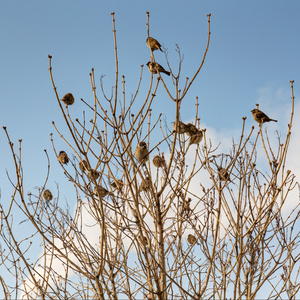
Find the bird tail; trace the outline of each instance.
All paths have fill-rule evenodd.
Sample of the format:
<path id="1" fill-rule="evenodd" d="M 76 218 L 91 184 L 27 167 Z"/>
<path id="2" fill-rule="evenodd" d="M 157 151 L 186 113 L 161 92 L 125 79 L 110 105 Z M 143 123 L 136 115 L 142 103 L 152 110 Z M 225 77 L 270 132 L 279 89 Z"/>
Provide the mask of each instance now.
<path id="1" fill-rule="evenodd" d="M 276 122 L 278 121 L 274 119 L 270 119 L 270 121 L 272 121 Z"/>
<path id="2" fill-rule="evenodd" d="M 166 70 L 162 71 L 160 72 L 162 72 L 169 76 L 170 76 L 170 72 L 168 71 L 164 71 Z"/>

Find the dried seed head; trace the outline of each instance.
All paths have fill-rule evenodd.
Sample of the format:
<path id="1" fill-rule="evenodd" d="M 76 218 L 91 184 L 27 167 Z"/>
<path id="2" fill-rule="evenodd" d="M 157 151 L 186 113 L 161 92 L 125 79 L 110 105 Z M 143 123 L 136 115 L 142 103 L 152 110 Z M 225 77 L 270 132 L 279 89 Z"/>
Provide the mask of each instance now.
<path id="1" fill-rule="evenodd" d="M 153 159 L 153 165 L 158 168 L 165 166 L 166 163 L 164 158 L 158 155 L 155 155 Z"/>

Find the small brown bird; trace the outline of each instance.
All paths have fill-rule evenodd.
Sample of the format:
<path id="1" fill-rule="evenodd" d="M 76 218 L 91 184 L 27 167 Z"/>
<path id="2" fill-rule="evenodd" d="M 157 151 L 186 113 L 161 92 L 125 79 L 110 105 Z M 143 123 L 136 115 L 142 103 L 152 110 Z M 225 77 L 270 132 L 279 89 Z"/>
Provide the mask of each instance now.
<path id="1" fill-rule="evenodd" d="M 163 52 L 163 49 L 162 51 L 161 46 L 159 42 L 155 39 L 151 37 L 150 37 L 146 39 L 147 46 L 149 47 L 151 51 L 159 50 Z"/>
<path id="2" fill-rule="evenodd" d="M 178 125 L 178 129 L 177 132 L 180 134 L 186 133 L 188 130 L 188 129 L 185 123 L 184 123 L 180 121 L 179 121 Z M 175 123 L 174 121 L 173 126 L 174 131 L 176 131 L 176 122 Z"/>
<path id="3" fill-rule="evenodd" d="M 221 181 L 231 181 L 230 178 L 230 176 L 228 172 L 225 168 L 219 167 L 218 166 L 219 177 Z"/>
<path id="4" fill-rule="evenodd" d="M 99 178 L 100 174 L 97 170 L 90 169 L 92 170 L 89 170 L 87 176 L 91 179 L 97 180 Z"/>
<path id="5" fill-rule="evenodd" d="M 150 189 L 150 180 L 148 176 L 146 177 L 144 178 L 146 179 L 143 179 L 140 185 L 140 190 L 145 191 L 149 191 Z"/>
<path id="6" fill-rule="evenodd" d="M 89 169 L 89 167 L 87 161 L 83 160 L 79 162 L 79 169 L 83 172 L 84 172 Z"/>
<path id="7" fill-rule="evenodd" d="M 42 195 L 44 199 L 44 200 L 49 201 L 53 199 L 53 196 L 50 190 L 48 189 L 46 189 L 43 193 L 43 195 Z"/>
<path id="8" fill-rule="evenodd" d="M 139 162 L 144 162 L 149 160 L 149 158 L 148 154 L 149 154 L 148 150 L 147 145 L 144 141 L 138 143 L 134 152 L 134 154 Z"/>
<path id="9" fill-rule="evenodd" d="M 112 195 L 114 194 L 110 192 L 103 187 L 102 186 L 98 186 L 94 189 L 94 193 L 95 195 L 101 197 L 99 198 L 103 198 L 108 195 Z"/>
<path id="10" fill-rule="evenodd" d="M 197 240 L 194 235 L 190 234 L 189 234 L 187 239 L 190 244 L 193 245 L 197 243 Z"/>
<path id="11" fill-rule="evenodd" d="M 277 120 L 269 118 L 266 114 L 259 110 L 259 109 L 256 108 L 251 111 L 254 119 L 255 121 L 261 124 L 263 124 L 263 123 L 272 121 L 277 122 Z"/>
<path id="12" fill-rule="evenodd" d="M 58 157 L 58 161 L 62 164 L 68 164 L 69 160 L 69 159 L 65 151 L 60 151 Z"/>
<path id="13" fill-rule="evenodd" d="M 146 237 L 142 235 L 140 239 L 141 239 L 141 242 L 145 245 L 143 246 L 148 246 L 148 241 Z"/>
<path id="14" fill-rule="evenodd" d="M 73 104 L 75 100 L 73 95 L 71 94 L 73 93 L 67 93 L 66 96 L 65 94 L 61 100 L 63 102 L 67 105 L 71 105 Z"/>
<path id="15" fill-rule="evenodd" d="M 195 125 L 194 125 L 191 123 L 187 123 L 186 125 L 187 131 L 185 132 L 188 136 L 192 136 L 196 134 L 198 131 L 198 130 Z"/>
<path id="16" fill-rule="evenodd" d="M 116 189 L 121 190 L 123 188 L 124 184 L 122 180 L 122 179 L 117 180 L 116 178 L 114 182 L 113 180 L 111 183 L 111 187 L 115 190 Z"/>
<path id="17" fill-rule="evenodd" d="M 190 143 L 190 145 L 193 144 L 198 144 L 202 141 L 203 137 L 203 134 L 202 130 L 200 130 L 195 134 L 190 137 L 189 145 Z"/>
<path id="18" fill-rule="evenodd" d="M 162 157 L 158 155 L 155 155 L 152 161 L 154 166 L 158 168 L 162 167 L 166 165 L 165 159 Z"/>
<path id="19" fill-rule="evenodd" d="M 170 76 L 170 72 L 165 70 L 162 66 L 157 63 L 153 62 L 150 62 L 150 60 L 147 64 L 148 68 L 151 73 L 156 74 L 159 72 L 160 73 L 164 73 L 169 76 Z"/>

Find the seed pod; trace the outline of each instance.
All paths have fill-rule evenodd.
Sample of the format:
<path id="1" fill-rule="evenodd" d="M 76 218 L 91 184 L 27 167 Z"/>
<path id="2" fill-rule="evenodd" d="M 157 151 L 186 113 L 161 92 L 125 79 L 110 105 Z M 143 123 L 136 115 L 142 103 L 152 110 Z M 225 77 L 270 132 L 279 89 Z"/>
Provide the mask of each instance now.
<path id="1" fill-rule="evenodd" d="M 166 163 L 164 158 L 158 155 L 155 155 L 153 159 L 153 165 L 158 168 L 165 166 Z"/>

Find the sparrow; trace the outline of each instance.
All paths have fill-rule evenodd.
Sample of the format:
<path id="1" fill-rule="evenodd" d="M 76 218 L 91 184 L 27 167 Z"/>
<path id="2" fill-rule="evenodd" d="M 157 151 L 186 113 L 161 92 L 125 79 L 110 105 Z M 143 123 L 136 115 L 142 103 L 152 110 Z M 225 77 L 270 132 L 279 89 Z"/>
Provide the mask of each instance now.
<path id="1" fill-rule="evenodd" d="M 111 186 L 114 190 L 116 189 L 121 190 L 123 188 L 124 184 L 122 180 L 122 179 L 117 180 L 116 178 L 116 180 L 111 182 Z"/>
<path id="2" fill-rule="evenodd" d="M 143 162 L 148 161 L 149 157 L 148 154 L 149 154 L 148 150 L 147 145 L 144 141 L 138 143 L 134 152 L 134 154 L 138 162 Z"/>
<path id="3" fill-rule="evenodd" d="M 43 193 L 42 195 L 44 199 L 44 200 L 49 201 L 53 199 L 53 196 L 50 190 L 48 189 L 46 189 Z"/>
<path id="4" fill-rule="evenodd" d="M 98 186 L 94 189 L 94 193 L 95 195 L 101 197 L 99 198 L 103 198 L 108 195 L 113 195 L 112 193 L 107 190 L 103 187 L 102 186 Z"/>
<path id="5" fill-rule="evenodd" d="M 157 40 L 151 37 L 148 37 L 146 40 L 147 45 L 150 49 L 152 51 L 159 50 L 163 52 L 162 48 L 161 50 L 161 46 L 160 44 Z"/>
<path id="6" fill-rule="evenodd" d="M 186 133 L 188 129 L 186 125 L 187 124 L 182 123 L 184 122 L 179 121 L 178 126 L 178 128 L 177 132 L 180 134 Z M 174 131 L 176 131 L 176 122 L 175 123 L 174 121 L 173 126 Z"/>
<path id="7" fill-rule="evenodd" d="M 170 72 L 165 70 L 162 66 L 157 63 L 153 62 L 150 62 L 150 60 L 147 64 L 148 68 L 151 73 L 156 74 L 159 72 L 160 73 L 164 73 L 168 75 L 169 76 L 170 76 Z"/>
<path id="8" fill-rule="evenodd" d="M 165 166 L 166 163 L 164 158 L 158 155 L 155 155 L 152 161 L 154 166 L 158 168 Z"/>
<path id="9" fill-rule="evenodd" d="M 190 145 L 193 144 L 198 144 L 202 141 L 203 137 L 203 133 L 202 130 L 198 130 L 200 131 L 197 131 L 197 133 L 191 136 L 190 139 L 189 143 Z"/>
<path id="10" fill-rule="evenodd" d="M 254 119 L 255 121 L 261 124 L 263 124 L 263 123 L 272 121 L 277 122 L 277 120 L 269 118 L 266 114 L 259 110 L 259 109 L 256 108 L 251 111 Z"/>
<path id="11" fill-rule="evenodd" d="M 197 240 L 194 235 L 190 234 L 189 234 L 187 239 L 190 244 L 193 245 L 197 243 Z"/>
<path id="12" fill-rule="evenodd" d="M 69 159 L 65 151 L 60 151 L 58 157 L 57 157 L 59 162 L 62 164 L 68 164 L 69 160 Z"/>
<path id="13" fill-rule="evenodd" d="M 228 172 L 225 168 L 219 167 L 218 166 L 219 177 L 221 181 L 231 181 L 230 178 L 230 176 Z"/>
<path id="14" fill-rule="evenodd" d="M 140 185 L 140 190 L 145 191 L 149 191 L 150 189 L 150 180 L 148 176 L 144 179 L 143 179 Z"/>
<path id="15" fill-rule="evenodd" d="M 143 246 L 148 246 L 148 241 L 146 237 L 142 235 L 140 238 L 142 243 L 145 245 Z"/>
<path id="16" fill-rule="evenodd" d="M 71 94 L 73 93 L 67 93 L 66 96 L 65 94 L 61 100 L 63 102 L 67 105 L 71 105 L 73 104 L 75 100 L 73 95 Z"/>
<path id="17" fill-rule="evenodd" d="M 198 130 L 195 125 L 191 124 L 193 123 L 188 123 L 184 126 L 186 126 L 186 130 L 188 131 L 184 132 L 189 136 L 191 136 L 195 135 L 198 131 Z"/>
<path id="18" fill-rule="evenodd" d="M 97 180 L 99 178 L 100 174 L 98 171 L 91 169 L 90 171 L 89 169 L 87 176 L 91 179 Z"/>
<path id="19" fill-rule="evenodd" d="M 87 161 L 83 160 L 79 162 L 79 169 L 83 172 L 84 172 L 89 169 L 89 167 Z"/>

